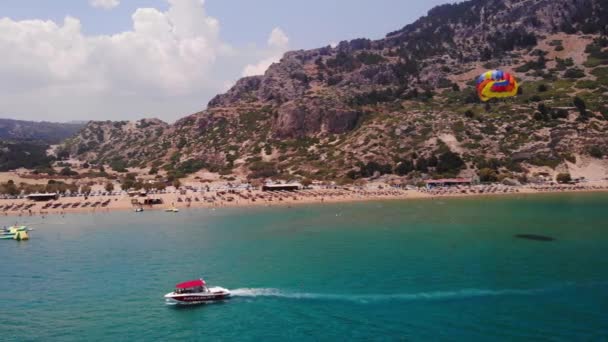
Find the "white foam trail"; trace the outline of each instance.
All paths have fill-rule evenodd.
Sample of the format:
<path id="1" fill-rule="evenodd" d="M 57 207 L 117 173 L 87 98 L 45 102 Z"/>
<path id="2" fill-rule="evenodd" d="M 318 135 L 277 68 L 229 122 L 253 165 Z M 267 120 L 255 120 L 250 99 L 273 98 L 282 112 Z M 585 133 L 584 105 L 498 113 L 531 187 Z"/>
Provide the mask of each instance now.
<path id="1" fill-rule="evenodd" d="M 438 300 L 461 299 L 480 297 L 485 297 L 511 295 L 517 295 L 521 296 L 532 295 L 552 290 L 554 288 L 536 289 L 525 289 L 521 290 L 517 289 L 488 290 L 480 289 L 466 289 L 454 291 L 444 291 L 411 293 L 389 294 L 328 294 L 284 291 L 273 288 L 244 288 L 231 290 L 233 297 L 269 297 L 295 299 L 322 300 L 329 300 L 359 302 L 361 303 L 382 301 L 399 300 L 403 301 L 424 300 Z"/>

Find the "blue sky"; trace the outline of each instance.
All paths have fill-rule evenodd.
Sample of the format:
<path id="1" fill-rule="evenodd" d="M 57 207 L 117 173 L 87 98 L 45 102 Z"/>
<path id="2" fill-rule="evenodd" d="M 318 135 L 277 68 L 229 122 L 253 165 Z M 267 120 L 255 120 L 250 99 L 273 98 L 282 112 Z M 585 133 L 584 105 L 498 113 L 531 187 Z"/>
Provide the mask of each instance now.
<path id="1" fill-rule="evenodd" d="M 253 40 L 261 34 L 267 32 L 275 26 L 281 27 L 289 36 L 293 43 L 293 48 L 314 48 L 333 42 L 363 37 L 376 39 L 384 37 L 387 33 L 399 29 L 423 15 L 436 5 L 449 2 L 445 0 L 334 0 L 315 0 L 299 1 L 265 0 L 252 1 L 234 0 L 207 0 L 207 6 L 210 14 L 219 18 L 225 25 L 223 32 L 227 40 L 231 40 L 244 42 Z"/>
<path id="2" fill-rule="evenodd" d="M 42 109 L 46 118 L 55 120 L 138 118 L 145 116 L 155 116 L 170 121 L 203 108 L 208 100 L 243 75 L 243 67 L 256 66 L 253 70 L 263 71 L 269 61 L 277 60 L 287 50 L 312 48 L 354 38 L 364 37 L 376 39 L 413 21 L 435 6 L 449 0 L 376 0 L 372 1 L 350 0 L 319 0 L 297 1 L 273 0 L 206 0 L 203 7 L 198 0 L 99 0 L 120 3 L 111 9 L 93 8 L 88 0 L 2 0 L 0 4 L 0 17 L 10 20 L 0 30 L 27 33 L 29 41 L 21 49 L 2 45 L 15 43 L 0 33 L 0 48 L 12 50 L 8 66 L 0 67 L 0 78 L 16 78 L 16 88 L 0 87 L 0 91 L 19 96 L 12 101 L 0 99 L 0 116 L 17 116 L 24 119 L 40 119 Z M 193 67 L 187 61 L 190 56 L 174 56 L 173 61 L 158 62 L 155 54 L 137 56 L 145 44 L 156 45 L 153 34 L 125 39 L 122 46 L 110 36 L 133 32 L 135 12 L 139 21 L 164 30 L 166 18 L 174 18 L 172 26 L 191 21 L 198 23 L 210 18 L 216 19 L 202 28 L 185 27 L 186 35 L 178 38 L 189 44 L 187 40 L 193 34 L 203 37 L 209 50 L 197 50 L 203 65 L 200 73 L 187 79 L 178 74 Z M 124 73 L 140 66 L 147 61 L 146 69 L 160 68 L 172 74 L 170 78 L 149 76 L 143 69 L 139 75 L 136 71 L 125 80 Z M 81 90 L 83 82 L 89 87 L 80 96 L 81 100 L 70 103 L 61 100 L 62 90 L 69 96 L 76 89 Z M 31 32 L 31 27 L 24 24 L 23 20 L 50 20 L 56 24 L 49 36 L 47 24 L 37 22 L 37 29 Z M 48 40 L 56 49 L 47 56 L 40 55 L 43 40 Z M 45 105 L 25 105 L 30 97 L 49 98 Z M 127 66 L 130 55 L 138 58 L 131 68 L 123 68 L 115 62 L 124 59 Z M 172 47 L 166 41 L 160 41 L 169 52 Z M 99 62 L 99 56 L 107 53 L 109 59 Z M 128 45 L 137 45 L 139 50 L 128 51 Z M 74 49 L 71 41 L 83 42 Z M 78 20 L 63 22 L 67 16 Z M 69 30 L 71 36 L 66 38 L 64 30 Z M 176 60 L 184 59 L 182 64 L 172 63 Z M 142 8 L 155 8 L 144 12 Z M 37 70 L 42 74 L 30 74 Z"/>

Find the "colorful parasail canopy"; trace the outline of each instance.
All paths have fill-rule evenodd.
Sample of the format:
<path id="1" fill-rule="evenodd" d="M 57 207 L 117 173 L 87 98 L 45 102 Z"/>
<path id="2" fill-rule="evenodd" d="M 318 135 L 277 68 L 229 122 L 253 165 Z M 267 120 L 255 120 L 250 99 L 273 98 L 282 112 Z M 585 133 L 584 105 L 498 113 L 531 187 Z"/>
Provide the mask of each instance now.
<path id="1" fill-rule="evenodd" d="M 477 92 L 480 100 L 486 102 L 493 98 L 503 98 L 516 96 L 518 92 L 518 84 L 515 78 L 509 73 L 499 70 L 490 70 L 479 76 L 477 80 Z"/>
<path id="2" fill-rule="evenodd" d="M 197 287 L 206 286 L 206 284 L 204 280 L 200 279 L 196 280 L 194 280 L 181 283 L 176 285 L 176 289 L 182 289 L 193 288 Z"/>

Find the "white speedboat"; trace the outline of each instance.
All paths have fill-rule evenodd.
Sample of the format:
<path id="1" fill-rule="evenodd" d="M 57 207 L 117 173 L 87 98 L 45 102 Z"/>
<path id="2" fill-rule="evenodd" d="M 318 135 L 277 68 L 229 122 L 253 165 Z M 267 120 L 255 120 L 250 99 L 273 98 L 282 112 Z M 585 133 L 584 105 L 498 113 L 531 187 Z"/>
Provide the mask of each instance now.
<path id="1" fill-rule="evenodd" d="M 200 279 L 177 284 L 175 291 L 167 294 L 164 297 L 167 304 L 180 305 L 184 305 L 203 304 L 223 300 L 229 298 L 231 295 L 230 291 L 221 287 L 214 287 L 208 288 L 204 280 Z"/>

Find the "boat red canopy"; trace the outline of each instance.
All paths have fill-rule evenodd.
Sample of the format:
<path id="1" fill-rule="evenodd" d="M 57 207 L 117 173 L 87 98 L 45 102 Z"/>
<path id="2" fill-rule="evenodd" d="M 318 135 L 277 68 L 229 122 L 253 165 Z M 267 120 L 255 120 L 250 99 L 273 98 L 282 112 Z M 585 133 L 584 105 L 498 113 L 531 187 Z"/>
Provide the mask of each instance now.
<path id="1" fill-rule="evenodd" d="M 179 289 L 184 289 L 197 287 L 206 286 L 206 284 L 204 280 L 200 279 L 196 280 L 194 280 L 181 283 L 176 285 L 176 288 Z"/>

